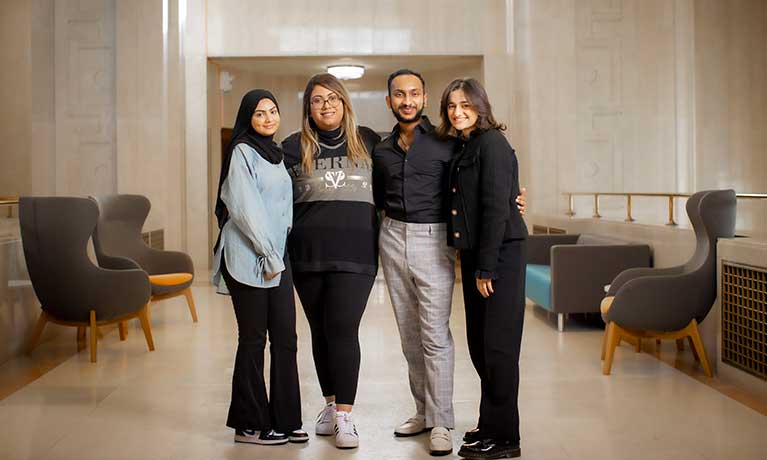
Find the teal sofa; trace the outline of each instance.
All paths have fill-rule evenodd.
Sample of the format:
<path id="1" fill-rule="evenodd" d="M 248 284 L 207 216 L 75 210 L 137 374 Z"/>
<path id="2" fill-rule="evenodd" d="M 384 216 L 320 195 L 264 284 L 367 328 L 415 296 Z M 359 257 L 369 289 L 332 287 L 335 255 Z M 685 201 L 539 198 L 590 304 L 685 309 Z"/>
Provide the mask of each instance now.
<path id="1" fill-rule="evenodd" d="M 550 235 L 530 235 L 527 243 L 526 290 L 526 297 L 543 309 L 557 315 L 558 331 L 563 331 L 566 316 L 571 313 L 598 313 L 601 301 L 604 296 L 604 286 L 610 284 L 619 273 L 629 268 L 640 267 L 650 267 L 652 262 L 651 251 L 649 245 L 632 243 L 606 236 L 590 234 L 576 234 Z"/>

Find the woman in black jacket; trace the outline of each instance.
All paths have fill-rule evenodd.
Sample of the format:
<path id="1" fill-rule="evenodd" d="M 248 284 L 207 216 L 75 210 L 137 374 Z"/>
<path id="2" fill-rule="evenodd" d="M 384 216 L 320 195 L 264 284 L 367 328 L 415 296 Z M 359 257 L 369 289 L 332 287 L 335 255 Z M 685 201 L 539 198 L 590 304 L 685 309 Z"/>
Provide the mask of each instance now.
<path id="1" fill-rule="evenodd" d="M 525 252 L 526 226 L 514 201 L 519 194 L 518 165 L 515 154 L 502 132 L 506 128 L 494 119 L 486 92 L 479 82 L 473 79 L 457 79 L 450 83 L 442 95 L 440 135 L 458 137 L 457 148 L 450 166 L 448 238 L 450 245 L 460 250 L 468 345 L 473 364 L 481 379 L 481 396 L 479 420 L 476 428 L 466 433 L 458 456 L 475 459 L 519 457 L 520 450 L 518 398 L 519 376 L 519 358 L 525 306 Z"/>

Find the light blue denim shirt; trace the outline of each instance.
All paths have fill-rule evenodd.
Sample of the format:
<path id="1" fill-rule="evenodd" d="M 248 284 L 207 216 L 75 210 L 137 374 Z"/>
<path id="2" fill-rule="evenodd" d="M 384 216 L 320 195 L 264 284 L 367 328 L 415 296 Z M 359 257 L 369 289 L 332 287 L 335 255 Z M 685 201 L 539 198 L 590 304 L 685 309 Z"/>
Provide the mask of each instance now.
<path id="1" fill-rule="evenodd" d="M 237 144 L 233 150 L 229 172 L 222 186 L 221 197 L 227 208 L 229 217 L 222 230 L 218 249 L 214 255 L 212 281 L 218 288 L 218 293 L 229 294 L 221 272 L 221 258 L 222 250 L 226 260 L 226 267 L 231 276 L 242 284 L 263 288 L 279 286 L 281 274 L 271 280 L 264 279 L 264 273 L 282 272 L 285 268 L 283 260 L 287 236 L 291 226 L 293 213 L 292 184 L 283 162 L 273 164 L 266 160 L 254 149 L 246 144 Z"/>

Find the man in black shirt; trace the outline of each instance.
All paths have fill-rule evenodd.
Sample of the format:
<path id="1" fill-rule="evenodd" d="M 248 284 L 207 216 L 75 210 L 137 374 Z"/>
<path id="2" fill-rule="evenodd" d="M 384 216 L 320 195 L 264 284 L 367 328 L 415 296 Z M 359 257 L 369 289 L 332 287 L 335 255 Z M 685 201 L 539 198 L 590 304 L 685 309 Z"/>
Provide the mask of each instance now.
<path id="1" fill-rule="evenodd" d="M 387 103 L 398 122 L 390 135 L 376 146 L 373 153 L 373 184 L 376 207 L 385 211 L 380 233 L 379 246 L 382 265 L 400 334 L 403 352 L 407 360 L 410 388 L 416 404 L 416 414 L 396 428 L 394 432 L 397 437 L 413 436 L 431 430 L 430 454 L 446 455 L 452 452 L 452 436 L 450 430 L 454 428 L 453 394 L 454 348 L 449 322 L 455 276 L 455 250 L 447 246 L 447 188 L 449 168 L 455 142 L 438 138 L 433 125 L 422 113 L 428 99 L 422 76 L 412 70 L 400 69 L 389 76 Z M 524 209 L 523 196 L 519 201 Z"/>

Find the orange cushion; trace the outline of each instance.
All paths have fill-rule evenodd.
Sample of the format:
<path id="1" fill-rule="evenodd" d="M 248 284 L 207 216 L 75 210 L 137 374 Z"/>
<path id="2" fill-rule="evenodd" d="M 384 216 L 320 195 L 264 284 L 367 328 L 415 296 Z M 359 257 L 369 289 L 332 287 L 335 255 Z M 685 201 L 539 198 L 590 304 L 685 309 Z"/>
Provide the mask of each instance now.
<path id="1" fill-rule="evenodd" d="M 169 274 L 150 275 L 149 277 L 150 283 L 160 286 L 172 286 L 179 285 L 185 283 L 189 281 L 193 278 L 193 275 L 189 273 L 167 273 Z"/>

